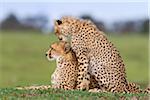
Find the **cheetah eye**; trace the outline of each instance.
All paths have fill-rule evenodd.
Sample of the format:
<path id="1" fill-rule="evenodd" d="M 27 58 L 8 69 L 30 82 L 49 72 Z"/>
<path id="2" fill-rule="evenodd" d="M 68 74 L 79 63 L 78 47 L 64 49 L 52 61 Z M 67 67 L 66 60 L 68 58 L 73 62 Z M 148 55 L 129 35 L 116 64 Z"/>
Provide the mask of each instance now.
<path id="1" fill-rule="evenodd" d="M 50 50 L 54 50 L 55 49 L 50 46 Z"/>
<path id="2" fill-rule="evenodd" d="M 59 24 L 58 25 L 62 24 L 62 21 L 58 20 L 55 21 Z"/>

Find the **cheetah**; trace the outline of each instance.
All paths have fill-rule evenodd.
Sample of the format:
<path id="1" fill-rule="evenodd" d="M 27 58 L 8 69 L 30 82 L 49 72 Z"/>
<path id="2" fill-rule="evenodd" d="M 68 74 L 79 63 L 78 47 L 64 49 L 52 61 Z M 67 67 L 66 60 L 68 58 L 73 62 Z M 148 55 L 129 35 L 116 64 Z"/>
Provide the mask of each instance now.
<path id="1" fill-rule="evenodd" d="M 62 41 L 60 42 L 56 42 L 52 44 L 50 48 L 46 53 L 47 58 L 48 60 L 52 60 L 56 59 L 57 66 L 54 72 L 51 77 L 51 81 L 53 89 L 54 88 L 61 88 L 69 90 L 71 89 L 75 89 L 77 76 L 78 71 L 77 68 L 77 62 L 75 54 L 74 54 L 69 45 L 67 42 Z"/>
<path id="2" fill-rule="evenodd" d="M 46 53 L 46 56 L 48 60 L 53 61 L 51 60 L 56 60 L 57 66 L 54 72 L 51 77 L 51 82 L 52 86 L 50 86 L 50 88 L 62 88 L 67 90 L 70 89 L 74 89 L 76 85 L 74 84 L 76 84 L 77 74 L 77 61 L 75 55 L 70 48 L 69 44 L 67 42 L 59 41 L 61 42 L 56 42 L 51 45 L 49 49 Z M 41 89 L 46 87 L 42 85 L 43 86 L 33 86 L 21 87 L 16 88 L 18 89 Z M 49 88 L 49 85 L 47 87 Z"/>
<path id="3" fill-rule="evenodd" d="M 89 80 L 88 71 L 92 75 L 94 75 L 100 86 L 105 90 L 112 92 L 123 92 L 128 84 L 127 83 L 125 69 L 122 58 L 121 57 L 115 46 L 110 42 L 108 40 L 106 36 L 103 32 L 98 30 L 98 29 L 91 21 L 78 19 L 73 17 L 64 17 L 60 20 L 56 20 L 54 28 L 56 34 L 60 40 L 67 41 L 68 38 L 71 38 L 71 46 L 77 57 L 78 61 L 79 74 L 78 81 L 77 85 L 83 84 L 87 84 L 88 87 L 88 82 L 84 82 Z M 78 87 L 82 89 L 86 87 Z"/>
<path id="4" fill-rule="evenodd" d="M 78 61 L 78 65 L 79 71 L 77 81 L 77 88 L 80 89 L 84 89 L 89 86 L 89 82 L 90 77 L 88 73 L 88 72 L 95 77 L 95 79 L 98 83 L 100 87 L 100 90 L 105 90 L 103 91 L 124 93 L 129 92 L 129 85 L 126 78 L 125 66 L 121 56 L 119 52 L 115 46 L 108 40 L 106 35 L 101 31 L 89 20 L 84 20 L 73 17 L 69 17 L 65 16 L 67 17 L 63 17 L 59 20 L 55 20 L 54 30 L 56 35 L 59 39 L 61 41 L 68 41 L 70 40 L 71 47 L 72 49 L 75 53 Z"/>
<path id="5" fill-rule="evenodd" d="M 76 89 L 76 83 L 78 72 L 77 61 L 75 53 L 72 51 L 69 45 L 69 43 L 62 41 L 58 42 L 56 42 L 52 44 L 50 49 L 47 51 L 46 55 L 48 60 L 52 60 L 56 59 L 57 65 L 55 70 L 51 77 L 51 81 L 53 89 L 54 88 L 59 88 L 68 89 L 66 90 L 71 89 Z M 95 88 L 99 88 L 99 85 L 98 85 L 96 80 L 95 80 L 94 76 L 89 76 L 91 77 L 90 80 L 89 88 L 91 89 Z"/>

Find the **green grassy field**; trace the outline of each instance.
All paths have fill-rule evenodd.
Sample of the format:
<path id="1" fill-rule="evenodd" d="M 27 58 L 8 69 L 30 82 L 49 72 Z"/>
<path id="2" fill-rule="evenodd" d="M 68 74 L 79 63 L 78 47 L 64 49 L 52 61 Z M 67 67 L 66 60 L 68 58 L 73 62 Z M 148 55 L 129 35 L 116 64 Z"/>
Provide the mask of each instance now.
<path id="1" fill-rule="evenodd" d="M 55 68 L 55 62 L 50 62 L 46 59 L 45 54 L 51 43 L 57 40 L 54 34 L 44 35 L 39 33 L 29 32 L 0 32 L 1 41 L 0 52 L 1 52 L 0 57 L 0 87 L 2 88 L 6 87 L 10 87 L 21 86 L 39 84 L 37 85 L 44 84 L 50 84 L 50 77 L 53 72 Z M 129 81 L 139 83 L 142 87 L 146 87 L 148 84 L 148 36 L 136 35 L 123 35 L 119 36 L 109 36 L 109 38 L 116 46 L 120 52 L 126 66 L 127 78 Z"/>
<path id="2" fill-rule="evenodd" d="M 150 95 L 146 94 L 121 94 L 105 93 L 92 93 L 85 91 L 76 91 L 78 90 L 70 91 L 66 91 L 58 89 L 56 90 L 57 89 L 40 90 L 19 90 L 12 88 L 6 88 L 4 89 L 0 89 L 0 99 L 5 100 L 32 100 L 30 99 L 35 100 L 118 100 L 121 98 L 119 97 L 126 98 L 123 100 L 131 100 L 131 98 L 136 97 L 140 99 L 138 100 L 148 100 L 148 98 Z M 134 99 L 132 100 L 137 100 L 135 99 Z"/>

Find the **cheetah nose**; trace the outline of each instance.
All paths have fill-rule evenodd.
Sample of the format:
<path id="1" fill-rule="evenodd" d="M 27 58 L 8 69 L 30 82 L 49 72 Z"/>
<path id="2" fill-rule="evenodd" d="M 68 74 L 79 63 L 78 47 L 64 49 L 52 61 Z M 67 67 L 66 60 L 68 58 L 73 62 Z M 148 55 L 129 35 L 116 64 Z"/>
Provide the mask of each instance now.
<path id="1" fill-rule="evenodd" d="M 44 54 L 47 56 L 49 54 Z"/>
<path id="2" fill-rule="evenodd" d="M 62 38 L 59 38 L 59 40 L 62 40 Z"/>

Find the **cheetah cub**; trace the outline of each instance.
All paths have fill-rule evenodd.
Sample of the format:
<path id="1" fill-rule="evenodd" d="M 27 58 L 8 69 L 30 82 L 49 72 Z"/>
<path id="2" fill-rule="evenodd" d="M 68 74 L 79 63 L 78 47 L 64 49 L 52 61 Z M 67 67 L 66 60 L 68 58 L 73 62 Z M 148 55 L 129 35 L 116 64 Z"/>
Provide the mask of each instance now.
<path id="1" fill-rule="evenodd" d="M 46 53 L 47 59 L 50 60 L 56 60 L 57 67 L 56 68 L 54 72 L 51 77 L 51 81 L 53 89 L 54 88 L 62 88 L 66 90 L 75 89 L 77 76 L 78 71 L 77 70 L 77 62 L 76 57 L 74 53 L 71 49 L 69 43 L 62 41 L 58 42 L 56 42 L 52 44 L 50 48 Z"/>

